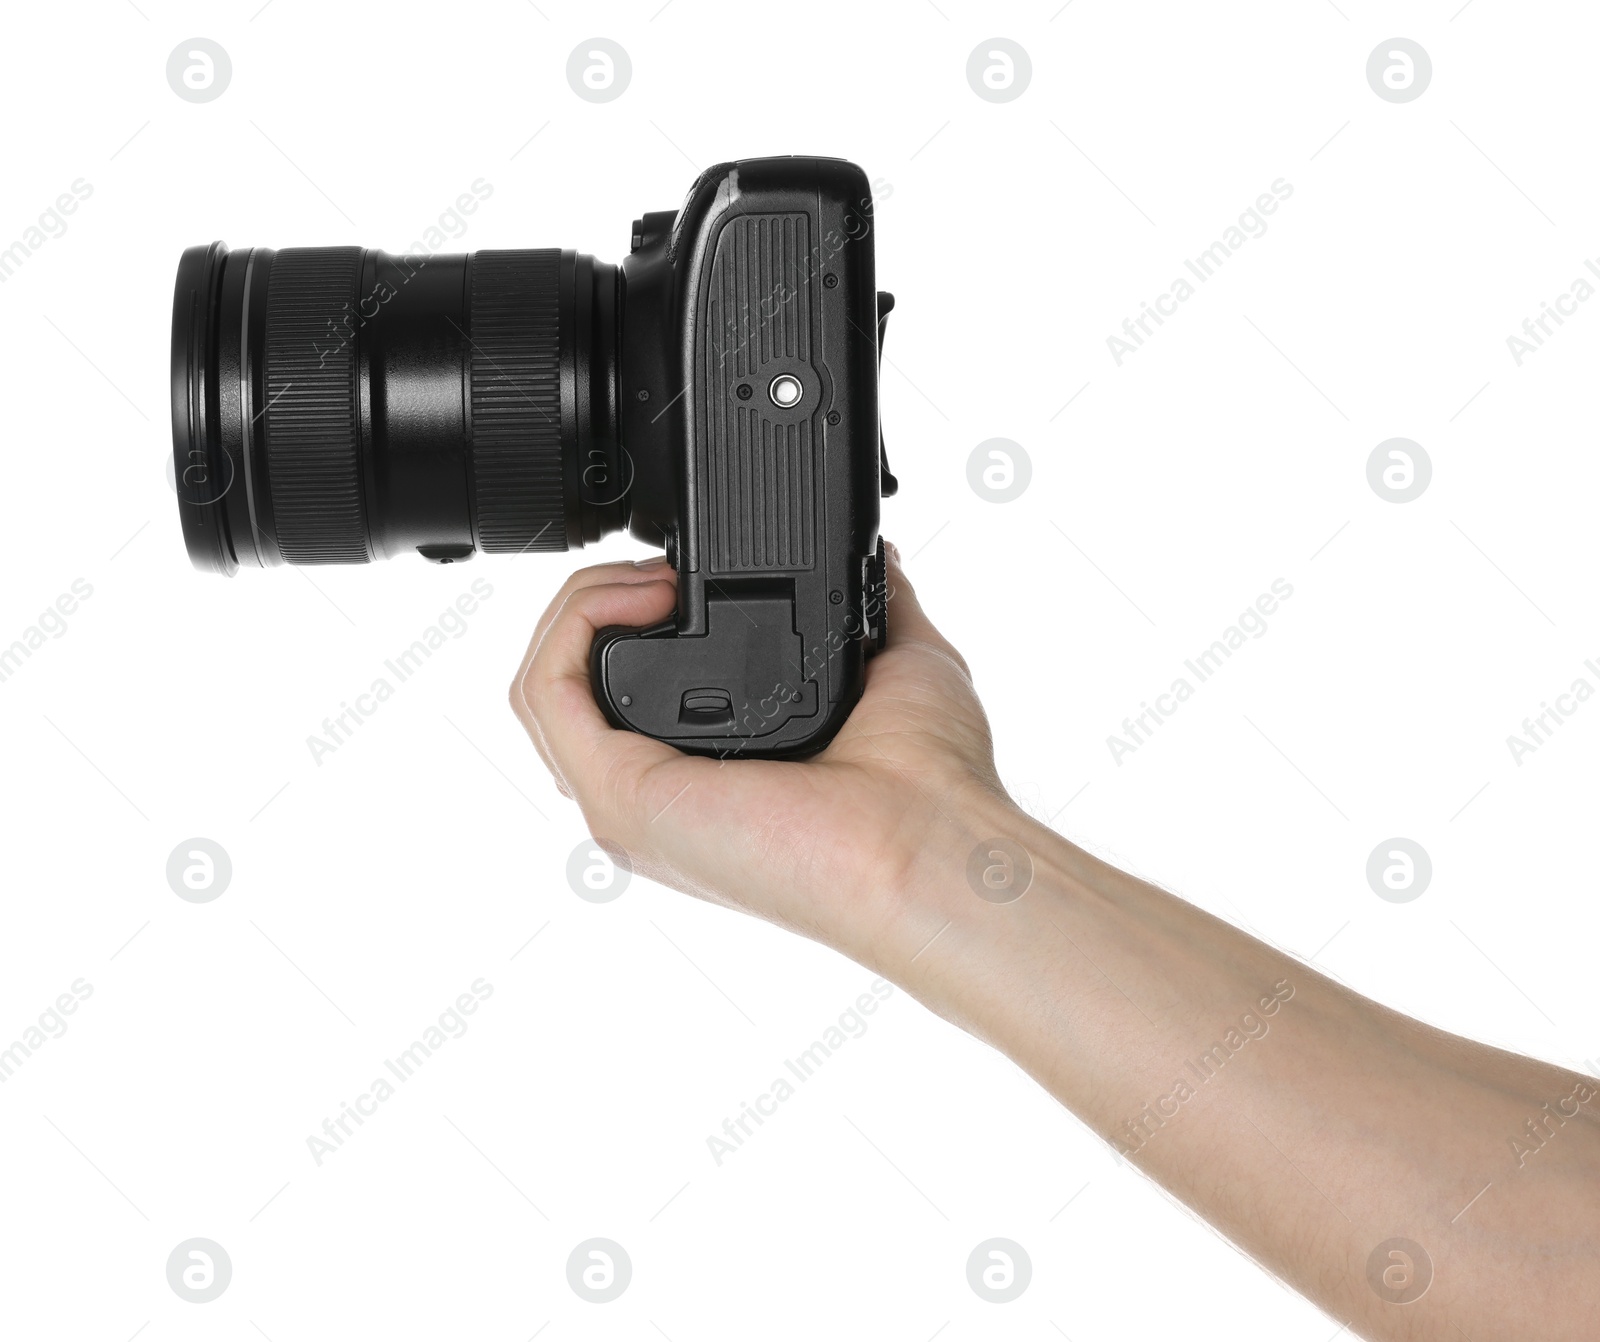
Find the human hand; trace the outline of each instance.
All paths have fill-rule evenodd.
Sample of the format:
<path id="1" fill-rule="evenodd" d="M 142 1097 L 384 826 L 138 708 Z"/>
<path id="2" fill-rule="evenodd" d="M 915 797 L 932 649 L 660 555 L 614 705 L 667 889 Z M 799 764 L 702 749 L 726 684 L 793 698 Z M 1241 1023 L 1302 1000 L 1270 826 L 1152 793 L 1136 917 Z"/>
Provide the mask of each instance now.
<path id="1" fill-rule="evenodd" d="M 589 648 L 597 630 L 608 625 L 644 626 L 667 618 L 676 603 L 676 575 L 664 560 L 602 565 L 575 572 L 542 616 L 511 688 L 511 703 L 564 794 L 576 799 L 595 839 L 621 847 L 636 870 L 663 884 L 762 917 L 836 948 L 872 968 L 901 965 L 927 935 L 928 911 L 917 909 L 909 877 L 931 848 L 960 849 L 964 815 L 1006 802 L 995 772 L 988 725 L 965 662 L 926 617 L 890 546 L 888 646 L 868 663 L 863 697 L 833 742 L 815 757 L 796 762 L 686 756 L 664 742 L 609 726 L 594 701 L 589 675 Z"/>

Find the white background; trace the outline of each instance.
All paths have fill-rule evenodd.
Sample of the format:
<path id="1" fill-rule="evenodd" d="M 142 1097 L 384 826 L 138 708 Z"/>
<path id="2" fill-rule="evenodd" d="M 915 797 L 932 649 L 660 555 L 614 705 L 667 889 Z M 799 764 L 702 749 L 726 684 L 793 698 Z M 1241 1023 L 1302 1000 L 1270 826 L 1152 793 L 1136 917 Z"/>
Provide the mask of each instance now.
<path id="1" fill-rule="evenodd" d="M 6 144 L 0 247 L 82 177 L 93 195 L 0 285 L 6 455 L 0 645 L 83 578 L 94 593 L 0 688 L 6 865 L 0 959 L 0 1047 L 82 977 L 94 995 L 0 1086 L 0 1334 L 52 1338 L 815 1338 L 1123 1338 L 1208 1332 L 1324 1342 L 1337 1328 L 1129 1170 L 1008 1063 L 898 994 L 720 1168 L 705 1143 L 851 1004 L 870 976 L 824 949 L 639 881 L 605 906 L 574 897 L 564 867 L 584 833 L 506 709 L 505 690 L 535 619 L 570 567 L 551 557 L 208 577 L 189 568 L 166 475 L 170 285 L 184 245 L 410 244 L 480 176 L 494 189 L 453 249 L 563 245 L 618 261 L 639 212 L 674 207 L 700 166 L 783 151 L 849 156 L 879 180 L 878 275 L 900 300 L 886 342 L 885 435 L 903 490 L 884 515 L 933 616 L 972 660 L 1014 794 L 1065 833 L 1432 1024 L 1594 1071 L 1595 700 L 1518 766 L 1505 739 L 1600 656 L 1592 596 L 1598 303 L 1589 303 L 1518 367 L 1505 341 L 1600 255 L 1594 156 L 1596 15 L 1580 4 L 1295 2 L 1240 4 L 668 4 L 184 4 L 108 0 L 8 11 L 0 68 Z M 494 588 L 466 629 L 320 767 L 305 742 L 477 577 Z M 470 1024 L 319 1168 L 305 1141 L 480 976 L 495 989 Z M 1116 763 L 1106 740 L 1279 577 L 1295 595 L 1145 746 Z M 1119 367 L 1105 342 L 1280 177 L 1294 194 L 1218 275 Z M 966 1285 L 966 1255 L 991 1235 L 1025 1245 L 1035 1279 L 1015 1304 L 986 1304 Z M 592 1235 L 625 1245 L 635 1276 L 615 1304 L 586 1304 L 566 1284 L 567 1253 Z M 214 1304 L 178 1300 L 164 1277 L 170 1249 L 195 1235 L 224 1245 L 235 1275 Z M 1423 44 L 1435 70 L 1423 97 L 1395 106 L 1367 86 L 1367 54 L 1396 34 Z M 567 54 L 596 34 L 628 49 L 633 82 L 613 103 L 585 103 L 566 84 Z M 198 835 L 228 850 L 233 882 L 215 903 L 180 902 L 164 875 L 169 852 Z M 1367 855 L 1393 835 L 1422 844 L 1435 872 L 1421 899 L 1392 905 L 1368 888 Z M 168 53 L 194 35 L 222 43 L 234 67 L 224 96 L 195 106 L 167 86 Z M 966 483 L 973 446 L 997 435 L 1024 445 L 1034 479 L 1015 503 L 985 503 Z M 1423 444 L 1434 478 L 1415 503 L 1385 502 L 1366 482 L 1368 454 L 1395 435 Z M 1014 102 L 985 102 L 966 83 L 968 53 L 998 34 L 1029 51 L 1033 80 Z M 620 536 L 589 555 L 636 554 Z"/>

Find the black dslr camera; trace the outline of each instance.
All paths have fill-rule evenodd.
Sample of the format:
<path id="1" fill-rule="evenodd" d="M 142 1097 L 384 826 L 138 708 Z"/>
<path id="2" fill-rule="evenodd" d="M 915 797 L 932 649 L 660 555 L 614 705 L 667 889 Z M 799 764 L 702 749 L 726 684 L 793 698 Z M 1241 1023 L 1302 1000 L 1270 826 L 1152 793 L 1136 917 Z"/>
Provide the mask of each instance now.
<path id="1" fill-rule="evenodd" d="M 892 296 L 875 291 L 872 196 L 864 173 L 844 160 L 784 156 L 719 164 L 698 177 L 679 212 L 649 213 L 633 224 L 630 255 L 618 266 L 557 248 L 406 257 L 355 247 L 228 250 L 221 242 L 186 250 L 179 267 L 173 316 L 172 373 L 175 472 L 186 548 L 197 567 L 231 575 L 241 566 L 367 562 L 413 551 L 434 562 L 580 547 L 621 528 L 664 550 L 679 575 L 677 616 L 655 628 L 602 630 L 591 652 L 594 693 L 608 720 L 695 753 L 776 758 L 816 752 L 832 738 L 860 696 L 866 657 L 884 644 L 887 594 L 878 500 L 896 489 L 882 452 L 878 397 L 879 349 Z"/>

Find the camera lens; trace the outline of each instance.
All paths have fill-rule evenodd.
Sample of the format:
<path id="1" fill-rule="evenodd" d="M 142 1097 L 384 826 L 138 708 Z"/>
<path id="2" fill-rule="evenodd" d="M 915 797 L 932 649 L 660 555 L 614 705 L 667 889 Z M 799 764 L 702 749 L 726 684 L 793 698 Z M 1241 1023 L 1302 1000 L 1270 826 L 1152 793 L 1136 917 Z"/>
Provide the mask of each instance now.
<path id="1" fill-rule="evenodd" d="M 408 257 L 355 247 L 230 250 L 218 243 L 186 250 L 179 265 L 173 316 L 172 375 L 175 480 L 187 549 L 196 567 L 231 574 L 242 565 L 360 563 L 413 551 L 443 563 L 474 554 L 575 549 L 627 524 L 631 473 L 618 433 L 619 280 L 617 268 L 570 250 L 542 249 Z"/>

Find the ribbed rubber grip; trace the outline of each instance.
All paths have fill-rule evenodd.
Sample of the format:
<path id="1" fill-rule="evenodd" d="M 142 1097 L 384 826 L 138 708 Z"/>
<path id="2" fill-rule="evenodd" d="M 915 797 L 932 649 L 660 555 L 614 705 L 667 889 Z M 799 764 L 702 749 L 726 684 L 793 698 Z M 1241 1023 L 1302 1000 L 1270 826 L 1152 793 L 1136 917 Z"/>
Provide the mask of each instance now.
<path id="1" fill-rule="evenodd" d="M 360 247 L 288 248 L 276 252 L 268 284 L 264 366 L 266 397 L 264 441 L 276 539 L 285 560 L 293 564 L 358 563 L 371 560 L 360 470 L 357 413 L 356 346 L 357 301 L 363 251 Z"/>
<path id="2" fill-rule="evenodd" d="M 480 548 L 493 554 L 567 549 L 561 422 L 559 344 L 559 249 L 478 251 L 471 257 L 470 320 L 471 352 L 470 393 L 473 472 Z"/>

